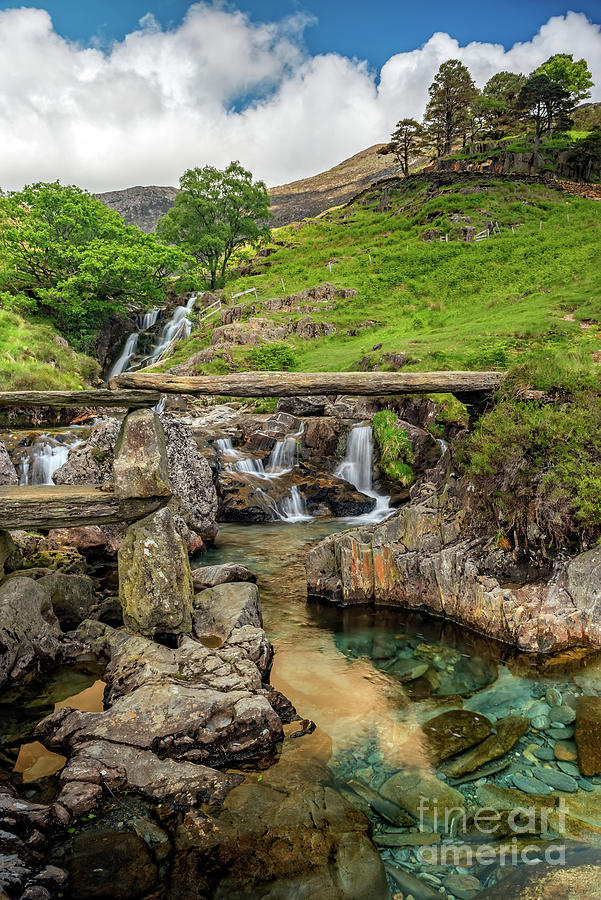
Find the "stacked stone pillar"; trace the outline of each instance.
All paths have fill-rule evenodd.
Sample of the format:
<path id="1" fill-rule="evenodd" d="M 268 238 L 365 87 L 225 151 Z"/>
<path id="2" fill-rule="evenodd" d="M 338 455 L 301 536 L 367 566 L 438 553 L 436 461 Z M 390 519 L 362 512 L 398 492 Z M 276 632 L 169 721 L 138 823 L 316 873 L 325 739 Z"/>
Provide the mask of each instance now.
<path id="1" fill-rule="evenodd" d="M 157 511 L 129 526 L 118 554 L 119 580 L 119 594 L 126 626 L 146 636 L 189 633 L 192 627 L 193 585 L 186 545 L 176 528 L 168 503 Z M 159 416 L 150 409 L 136 409 L 124 417 L 116 447 L 113 469 L 115 495 L 120 500 L 151 498 L 168 498 L 171 494 L 165 437 Z"/>

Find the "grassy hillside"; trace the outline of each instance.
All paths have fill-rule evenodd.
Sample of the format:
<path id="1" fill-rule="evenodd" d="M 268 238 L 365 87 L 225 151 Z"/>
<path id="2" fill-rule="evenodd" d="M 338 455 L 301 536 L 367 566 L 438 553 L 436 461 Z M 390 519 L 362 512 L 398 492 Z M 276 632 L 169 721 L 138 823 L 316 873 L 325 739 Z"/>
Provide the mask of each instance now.
<path id="1" fill-rule="evenodd" d="M 256 287 L 259 301 L 282 295 L 282 279 L 287 294 L 327 281 L 359 292 L 355 298 L 341 300 L 317 318 L 333 323 L 337 332 L 329 337 L 306 342 L 293 335 L 286 340 L 292 353 L 291 368 L 308 371 L 348 369 L 369 355 L 369 364 L 387 366 L 381 359 L 387 353 L 405 352 L 412 358 L 407 369 L 502 368 L 543 347 L 563 347 L 585 353 L 601 350 L 601 335 L 589 324 L 597 321 L 601 312 L 601 268 L 598 264 L 601 247 L 601 204 L 540 185 L 491 179 L 484 176 L 441 178 L 415 176 L 406 182 L 392 180 L 368 190 L 349 207 L 332 211 L 321 218 L 278 229 L 273 255 L 256 261 L 256 274 L 228 283 L 225 295 Z M 180 362 L 210 343 L 210 328 L 191 337 L 165 366 Z M 468 243 L 461 240 L 464 227 L 483 228 L 489 221 L 498 222 L 502 233 L 482 242 Z M 253 368 L 253 351 L 232 346 L 235 369 Z M 255 314 L 278 321 L 291 318 L 283 313 L 260 310 L 260 302 Z M 215 371 L 224 365 L 218 359 L 198 371 Z M 448 243 L 437 238 L 449 234 Z"/>
<path id="2" fill-rule="evenodd" d="M 3 390 L 43 390 L 76 389 L 84 387 L 89 379 L 98 373 L 98 363 L 88 357 L 74 352 L 49 324 L 30 323 L 16 313 L 0 309 L 0 384 Z"/>

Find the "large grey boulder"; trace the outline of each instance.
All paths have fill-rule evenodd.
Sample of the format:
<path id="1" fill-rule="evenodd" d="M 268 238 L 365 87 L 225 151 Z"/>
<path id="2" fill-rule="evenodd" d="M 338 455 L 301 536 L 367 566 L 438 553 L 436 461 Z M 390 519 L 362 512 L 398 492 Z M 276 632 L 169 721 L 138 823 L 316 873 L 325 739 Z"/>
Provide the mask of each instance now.
<path id="1" fill-rule="evenodd" d="M 117 440 L 113 465 L 114 491 L 119 499 L 142 497 L 164 496 L 170 494 L 168 461 L 164 430 L 158 415 L 150 409 L 138 409 L 127 414 L 124 419 Z"/>
<path id="2" fill-rule="evenodd" d="M 237 563 L 227 563 L 223 564 L 210 566 L 203 566 L 193 569 L 192 574 L 195 590 L 199 591 L 211 587 L 222 584 L 233 582 L 256 582 L 257 576 L 244 565 Z"/>
<path id="3" fill-rule="evenodd" d="M 74 627 L 89 616 L 97 601 L 94 591 L 94 584 L 91 578 L 86 575 L 56 572 L 38 579 L 37 583 L 46 593 L 52 605 L 53 610 L 61 625 L 67 627 Z"/>
<path id="4" fill-rule="evenodd" d="M 18 567 L 22 559 L 22 554 L 19 547 L 15 542 L 9 532 L 0 529 L 0 579 L 4 574 L 5 570 L 10 571 Z"/>
<path id="5" fill-rule="evenodd" d="M 24 577 L 7 579 L 0 587 L 0 688 L 11 680 L 18 680 L 27 674 L 39 671 L 42 665 L 56 661 L 61 656 L 60 629 L 59 624 L 54 614 L 47 594 L 35 580 Z"/>
<path id="6" fill-rule="evenodd" d="M 173 516 L 169 508 L 165 507 L 153 514 L 130 525 L 118 553 L 119 579 L 119 594 L 123 610 L 125 624 L 134 630 L 149 636 L 159 633 L 181 634 L 191 632 L 193 585 L 187 550 L 182 538 L 175 528 Z"/>
<path id="7" fill-rule="evenodd" d="M 207 589 L 194 596 L 194 632 L 200 638 L 218 637 L 222 641 L 227 640 L 234 629 L 247 625 L 262 628 L 262 618 L 259 602 L 258 589 L 254 583 L 224 583 Z"/>

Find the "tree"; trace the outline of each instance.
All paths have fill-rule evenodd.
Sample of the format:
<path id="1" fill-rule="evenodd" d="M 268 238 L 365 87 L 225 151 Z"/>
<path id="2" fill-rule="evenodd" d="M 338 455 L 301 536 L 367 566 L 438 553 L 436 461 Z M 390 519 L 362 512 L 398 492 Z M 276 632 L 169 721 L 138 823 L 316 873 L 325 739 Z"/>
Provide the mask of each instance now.
<path id="1" fill-rule="evenodd" d="M 270 233 L 266 223 L 269 217 L 269 197 L 263 181 L 253 182 L 252 174 L 241 166 L 239 162 L 233 160 L 223 172 L 211 166 L 189 169 L 180 177 L 180 190 L 176 196 L 174 206 L 157 224 L 157 232 L 162 239 L 179 246 L 189 253 L 209 271 L 211 288 L 217 285 L 218 272 L 224 279 L 227 265 L 234 250 L 245 243 L 255 244 Z"/>
<path id="2" fill-rule="evenodd" d="M 471 103 L 476 93 L 476 88 L 468 70 L 459 60 L 451 59 L 441 65 L 435 78 L 429 89 L 429 99 L 424 119 L 424 125 L 436 150 L 438 156 L 449 154 L 454 141 L 465 135 L 469 127 L 468 112 Z"/>
<path id="3" fill-rule="evenodd" d="M 522 87 L 517 99 L 517 104 L 523 115 L 533 121 L 535 128 L 535 140 L 534 153 L 538 154 L 541 138 L 545 130 L 551 137 L 555 121 L 562 129 L 570 124 L 569 115 L 572 105 L 569 95 L 557 82 L 553 82 L 546 74 L 533 74 L 526 81 Z"/>
<path id="4" fill-rule="evenodd" d="M 574 62 L 572 54 L 559 53 L 552 56 L 534 71 L 534 75 L 544 74 L 553 82 L 557 84 L 568 94 L 573 105 L 591 96 L 590 89 L 593 85 L 592 77 L 585 58 Z"/>
<path id="5" fill-rule="evenodd" d="M 503 71 L 491 77 L 483 89 L 480 101 L 485 110 L 486 130 L 490 137 L 498 139 L 510 132 L 518 117 L 517 98 L 522 87 L 526 80 L 524 75 Z"/>
<path id="6" fill-rule="evenodd" d="M 57 183 L 36 183 L 0 199 L 0 289 L 12 295 L 28 298 L 30 311 L 48 317 L 77 347 L 89 350 L 99 330 L 114 312 L 133 302 L 143 306 L 164 299 L 167 275 L 188 262 L 181 251 L 162 245 L 154 235 L 146 235 L 133 226 L 127 226 L 118 213 L 105 207 L 101 201 L 78 187 Z"/>
<path id="7" fill-rule="evenodd" d="M 401 120 L 397 123 L 396 128 L 391 137 L 391 150 L 395 155 L 401 167 L 401 171 L 405 177 L 409 174 L 409 159 L 420 146 L 423 135 L 423 127 L 414 119 L 410 118 L 406 118 Z"/>

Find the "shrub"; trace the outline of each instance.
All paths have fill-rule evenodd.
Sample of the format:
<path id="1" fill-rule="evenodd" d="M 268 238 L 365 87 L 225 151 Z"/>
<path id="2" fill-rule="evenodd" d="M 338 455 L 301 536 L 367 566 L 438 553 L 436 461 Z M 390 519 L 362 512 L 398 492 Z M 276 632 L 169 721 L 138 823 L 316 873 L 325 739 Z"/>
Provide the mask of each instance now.
<path id="1" fill-rule="evenodd" d="M 374 436 L 380 455 L 379 465 L 381 470 L 386 477 L 406 487 L 415 479 L 412 467 L 413 459 L 413 454 L 410 440 L 405 430 L 397 426 L 397 418 L 395 413 L 389 410 L 382 410 L 374 416 L 373 423 Z"/>
<path id="2" fill-rule="evenodd" d="M 295 364 L 295 355 L 293 349 L 285 343 L 272 343 L 258 346 L 250 351 L 247 358 L 249 364 L 254 370 L 261 371 L 283 371 L 292 369 Z"/>

